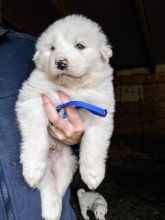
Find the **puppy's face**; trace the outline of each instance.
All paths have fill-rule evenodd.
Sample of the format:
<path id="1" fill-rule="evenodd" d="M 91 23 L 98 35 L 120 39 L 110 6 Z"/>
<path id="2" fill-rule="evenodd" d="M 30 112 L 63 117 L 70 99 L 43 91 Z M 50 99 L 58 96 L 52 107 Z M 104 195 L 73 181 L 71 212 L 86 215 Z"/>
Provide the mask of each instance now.
<path id="1" fill-rule="evenodd" d="M 107 212 L 107 208 L 102 205 L 101 205 L 97 207 L 94 212 L 96 220 L 105 220 L 105 216 Z"/>
<path id="2" fill-rule="evenodd" d="M 112 54 L 111 47 L 107 44 L 107 40 L 105 36 L 98 25 L 90 20 L 84 17 L 76 15 L 72 15 L 58 21 L 51 25 L 41 36 L 38 41 L 37 46 L 37 50 L 34 57 L 35 62 L 38 69 L 56 78 L 64 80 L 80 78 L 94 70 L 100 65 L 107 63 Z"/>

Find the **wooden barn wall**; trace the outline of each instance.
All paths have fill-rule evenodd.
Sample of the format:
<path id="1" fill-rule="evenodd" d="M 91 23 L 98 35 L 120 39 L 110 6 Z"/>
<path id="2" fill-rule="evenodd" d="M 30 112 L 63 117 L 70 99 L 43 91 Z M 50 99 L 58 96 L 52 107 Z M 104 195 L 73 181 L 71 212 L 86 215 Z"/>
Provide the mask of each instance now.
<path id="1" fill-rule="evenodd" d="M 116 114 L 116 130 L 119 135 L 134 136 L 139 136 L 157 138 L 165 138 L 165 65 L 158 65 L 156 68 L 156 74 L 150 74 L 147 69 L 143 68 L 124 70 L 118 72 L 115 82 L 116 86 L 117 109 Z"/>

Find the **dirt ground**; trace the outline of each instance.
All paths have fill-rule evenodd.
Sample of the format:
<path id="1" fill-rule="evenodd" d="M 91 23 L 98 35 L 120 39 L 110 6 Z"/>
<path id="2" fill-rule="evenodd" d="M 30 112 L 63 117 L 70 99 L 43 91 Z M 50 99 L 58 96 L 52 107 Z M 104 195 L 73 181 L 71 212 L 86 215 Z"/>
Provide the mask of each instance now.
<path id="1" fill-rule="evenodd" d="M 165 220 L 165 171 L 162 171 L 161 166 L 157 161 L 139 161 L 135 159 L 131 159 L 127 158 L 118 162 L 114 161 L 108 161 L 107 168 L 106 177 L 100 187 L 96 190 L 104 196 L 108 202 L 109 210 L 106 216 L 106 220 Z M 81 180 L 78 171 L 74 178 L 71 188 L 72 192 L 72 196 L 71 200 L 72 206 L 75 211 L 77 215 L 77 220 L 83 220 L 80 211 L 77 200 L 76 191 L 81 187 L 87 189 Z M 96 220 L 92 212 L 88 212 L 89 216 L 91 220 Z"/>

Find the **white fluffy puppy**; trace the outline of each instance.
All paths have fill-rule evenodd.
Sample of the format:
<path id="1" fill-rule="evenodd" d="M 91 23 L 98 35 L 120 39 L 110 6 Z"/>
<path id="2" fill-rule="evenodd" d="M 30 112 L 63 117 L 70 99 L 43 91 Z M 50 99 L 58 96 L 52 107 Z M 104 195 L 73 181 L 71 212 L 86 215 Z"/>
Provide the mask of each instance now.
<path id="1" fill-rule="evenodd" d="M 76 165 L 76 161 L 71 152 L 71 148 L 67 147 L 56 141 L 51 139 L 47 131 L 48 121 L 42 105 L 41 94 L 47 94 L 53 103 L 57 105 L 62 104 L 56 91 L 60 90 L 63 91 L 70 96 L 72 100 L 79 100 L 91 103 L 107 109 L 110 113 L 105 118 L 101 118 L 90 113 L 83 109 L 78 110 L 84 121 L 85 132 L 80 145 L 80 171 L 82 179 L 90 189 L 95 189 L 100 184 L 104 177 L 105 173 L 105 161 L 109 145 L 109 141 L 112 134 L 113 128 L 114 96 L 112 81 L 112 74 L 113 70 L 109 64 L 109 59 L 112 55 L 111 47 L 101 29 L 96 23 L 82 16 L 72 15 L 55 22 L 42 34 L 38 40 L 34 57 L 36 68 L 31 74 L 28 80 L 24 83 L 19 95 L 16 105 L 16 111 L 22 137 L 21 148 L 21 162 L 23 166 L 23 175 L 28 184 L 32 187 L 36 187 L 40 190 L 42 203 L 42 217 L 48 220 L 60 220 L 62 198 L 66 190 L 72 179 Z M 55 146 L 54 150 L 50 150 L 51 143 Z"/>
<path id="2" fill-rule="evenodd" d="M 108 208 L 107 202 L 106 201 L 102 195 L 96 192 L 85 192 L 85 190 L 83 189 L 79 189 L 77 192 L 78 199 L 82 215 L 85 220 L 88 220 L 89 218 L 87 214 L 87 210 L 90 210 L 94 212 L 96 220 L 105 220 L 105 214 L 107 214 Z"/>

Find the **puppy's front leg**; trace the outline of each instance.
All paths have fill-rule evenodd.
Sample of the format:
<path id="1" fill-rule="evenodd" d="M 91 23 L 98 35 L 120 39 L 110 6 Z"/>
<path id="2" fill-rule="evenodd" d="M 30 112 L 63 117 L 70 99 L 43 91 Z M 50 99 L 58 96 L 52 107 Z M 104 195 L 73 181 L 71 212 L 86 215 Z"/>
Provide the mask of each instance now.
<path id="1" fill-rule="evenodd" d="M 84 135 L 82 139 L 80 155 L 80 173 L 83 181 L 87 184 L 88 188 L 92 190 L 97 188 L 102 181 L 105 175 L 105 165 L 110 138 L 112 134 L 113 128 L 113 119 L 109 117 L 109 120 L 100 118 L 96 119 L 95 120 L 91 126 L 87 127 L 87 128 Z"/>
<path id="2" fill-rule="evenodd" d="M 21 162 L 23 166 L 23 175 L 28 184 L 32 187 L 37 187 L 43 176 L 47 161 L 47 154 L 49 142 L 48 143 L 47 124 L 48 122 L 43 109 L 42 104 L 41 97 L 37 97 L 35 98 L 30 100 L 22 101 L 18 101 L 16 105 L 16 111 L 22 137 L 21 150 Z"/>
<path id="3" fill-rule="evenodd" d="M 85 220 L 89 220 L 90 219 L 88 215 L 87 214 L 87 207 L 85 206 L 86 207 L 81 207 L 81 213 L 83 217 Z"/>

